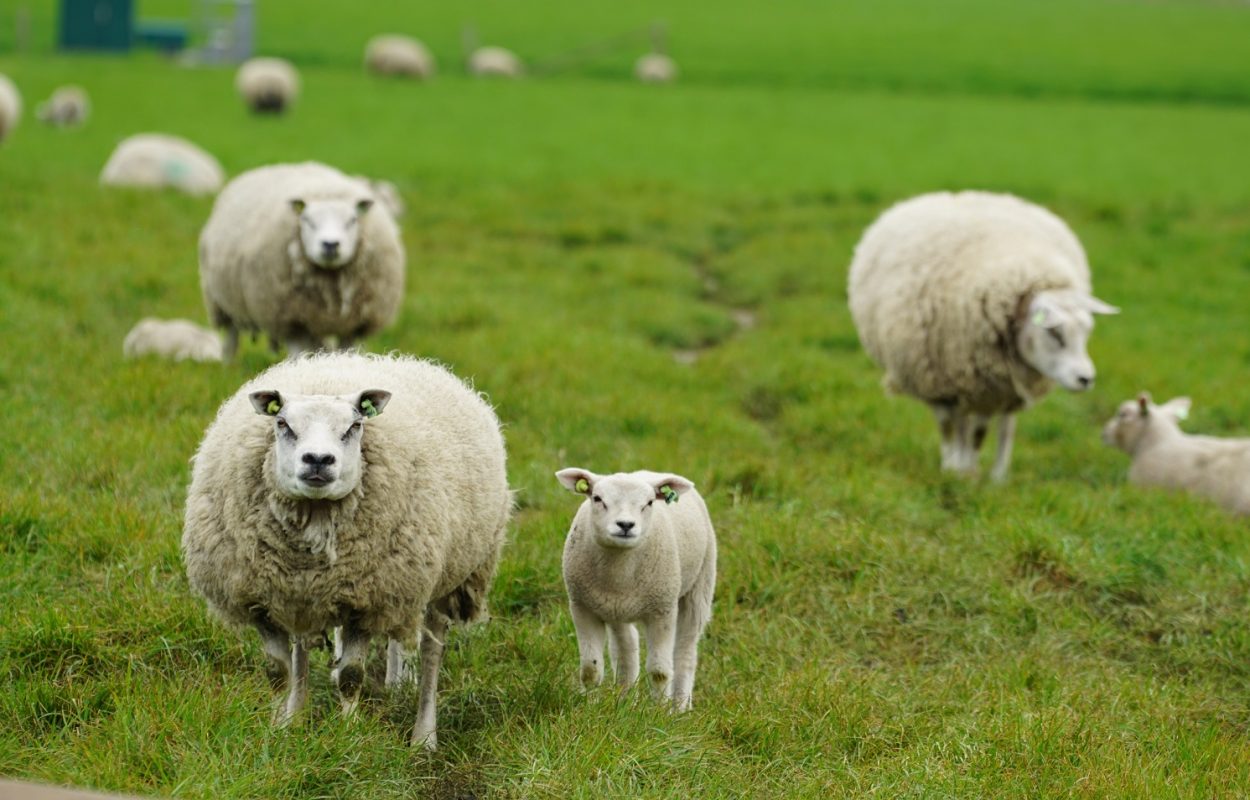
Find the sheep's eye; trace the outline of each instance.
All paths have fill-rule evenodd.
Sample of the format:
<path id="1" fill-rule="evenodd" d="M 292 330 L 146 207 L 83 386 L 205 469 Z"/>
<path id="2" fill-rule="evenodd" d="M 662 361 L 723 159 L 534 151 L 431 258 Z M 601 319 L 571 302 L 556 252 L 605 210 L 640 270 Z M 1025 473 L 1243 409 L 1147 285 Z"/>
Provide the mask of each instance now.
<path id="1" fill-rule="evenodd" d="M 1059 328 L 1048 328 L 1047 331 L 1057 344 L 1061 348 L 1065 346 L 1065 340 L 1062 333 Z"/>
<path id="2" fill-rule="evenodd" d="M 287 422 L 282 418 L 276 418 L 276 425 L 280 433 L 289 438 L 295 439 L 296 435 Z"/>
<path id="3" fill-rule="evenodd" d="M 353 217 L 346 222 L 346 227 L 350 228 L 356 226 L 358 222 L 357 218 Z"/>
<path id="4" fill-rule="evenodd" d="M 599 503 L 603 503 L 603 502 L 600 496 L 596 495 L 592 497 L 593 501 Z"/>
<path id="5" fill-rule="evenodd" d="M 654 501 L 655 500 L 651 500 L 645 504 L 644 509 L 649 508 L 653 505 Z"/>
<path id="6" fill-rule="evenodd" d="M 342 441 L 346 442 L 355 434 L 361 430 L 363 424 L 359 421 L 356 421 L 351 425 L 347 431 L 342 437 Z"/>

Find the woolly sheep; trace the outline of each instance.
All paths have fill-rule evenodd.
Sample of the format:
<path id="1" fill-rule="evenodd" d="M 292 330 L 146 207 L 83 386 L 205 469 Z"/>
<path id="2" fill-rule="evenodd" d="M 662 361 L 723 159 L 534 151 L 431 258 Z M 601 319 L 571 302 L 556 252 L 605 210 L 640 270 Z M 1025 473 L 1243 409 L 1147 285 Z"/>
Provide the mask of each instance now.
<path id="1" fill-rule="evenodd" d="M 476 48 L 469 57 L 469 72 L 473 75 L 483 77 L 492 77 L 515 78 L 522 76 L 524 72 L 524 66 L 520 59 L 511 51 L 501 47 L 491 46 Z"/>
<path id="2" fill-rule="evenodd" d="M 1142 392 L 1135 400 L 1125 401 L 1104 428 L 1102 436 L 1104 442 L 1129 454 L 1132 460 L 1128 478 L 1133 484 L 1183 490 L 1211 499 L 1231 512 L 1241 515 L 1250 514 L 1250 438 L 1223 438 L 1184 434 L 1177 423 L 1187 418 L 1191 405 L 1190 397 L 1177 397 L 1161 405 L 1154 405 L 1148 393 Z"/>
<path id="3" fill-rule="evenodd" d="M 123 345 L 124 356 L 131 359 L 149 355 L 154 355 L 175 361 L 190 360 L 202 362 L 222 361 L 222 338 L 216 333 L 187 320 L 164 320 L 152 318 L 145 318 L 135 325 L 125 338 Z"/>
<path id="4" fill-rule="evenodd" d="M 259 631 L 276 689 L 287 685 L 288 695 L 275 709 L 274 724 L 287 724 L 307 699 L 308 646 L 331 627 L 342 627 L 342 653 L 333 671 L 345 714 L 354 710 L 364 676 L 363 661 L 371 638 L 389 637 L 392 657 L 400 644 L 420 640 L 419 710 L 411 741 L 435 748 L 437 678 L 449 623 L 482 620 L 513 503 L 506 479 L 504 443 L 496 415 L 482 397 L 440 365 L 408 357 L 330 353 L 282 362 L 248 382 L 223 404 L 194 457 L 181 546 L 191 587 L 226 624 Z M 402 678 L 402 662 L 388 657 L 386 684 L 395 686 Z"/>
<path id="5" fill-rule="evenodd" d="M 602 682 L 605 632 L 617 685 L 630 687 L 639 675 L 638 633 L 633 623 L 641 622 L 646 628 L 648 673 L 655 696 L 670 699 L 675 709 L 683 712 L 691 706 L 699 640 L 711 616 L 716 570 L 716 538 L 705 503 L 690 481 L 678 475 L 645 471 L 600 476 L 583 469 L 568 468 L 555 473 L 558 480 L 568 490 L 587 497 L 575 515 L 564 547 L 563 572 L 580 652 L 580 681 L 588 688 Z"/>
<path id="6" fill-rule="evenodd" d="M 343 349 L 391 323 L 399 310 L 405 279 L 405 255 L 395 222 L 388 213 L 369 213 L 375 198 L 364 183 L 322 163 L 310 162 L 261 167 L 239 175 L 221 191 L 199 240 L 201 288 L 212 325 L 226 329 L 225 358 L 234 357 L 240 329 L 267 333 L 274 345 L 285 344 L 290 355 L 329 345 L 332 338 Z"/>
<path id="7" fill-rule="evenodd" d="M 435 70 L 435 59 L 421 42 L 411 37 L 398 34 L 384 34 L 373 37 L 366 45 L 364 64 L 368 70 L 378 75 L 410 77 L 423 80 L 433 77 Z"/>
<path id="8" fill-rule="evenodd" d="M 154 188 L 170 187 L 192 195 L 210 194 L 219 190 L 224 182 L 224 172 L 215 158 L 194 144 L 179 137 L 156 133 L 145 133 L 132 136 L 122 141 L 110 156 L 100 176 L 100 183 L 106 185 Z"/>
<path id="9" fill-rule="evenodd" d="M 640 81 L 646 83 L 669 83 L 676 79 L 678 72 L 677 66 L 671 57 L 660 53 L 649 53 L 639 58 L 635 64 L 634 75 Z"/>
<path id="10" fill-rule="evenodd" d="M 69 127 L 79 125 L 85 122 L 90 112 L 90 103 L 88 95 L 81 86 L 68 85 L 57 88 L 52 94 L 37 110 L 37 117 L 41 122 L 60 127 Z"/>
<path id="11" fill-rule="evenodd" d="M 1046 394 L 1055 382 L 1074 392 L 1091 387 L 1096 372 L 1085 348 L 1096 314 L 1114 314 L 1119 310 L 1091 296 L 1087 256 L 1072 231 L 1053 213 L 1014 196 L 971 191 L 927 194 L 904 201 L 887 210 L 868 228 L 856 248 L 850 270 L 848 290 L 850 310 L 864 348 L 885 371 L 885 388 L 916 397 L 931 406 L 941 431 L 942 469 L 972 473 L 991 418 L 1000 414 L 998 449 L 991 477 L 1003 481 L 1009 468 L 1016 413 Z"/>
<path id="12" fill-rule="evenodd" d="M 300 88 L 299 75 L 295 67 L 285 59 L 269 57 L 256 57 L 244 62 L 236 73 L 235 85 L 248 107 L 255 113 L 283 113 L 297 98 Z"/>
<path id="13" fill-rule="evenodd" d="M 14 83 L 6 76 L 0 73 L 0 143 L 9 136 L 16 127 L 20 120 L 22 107 L 20 93 Z"/>

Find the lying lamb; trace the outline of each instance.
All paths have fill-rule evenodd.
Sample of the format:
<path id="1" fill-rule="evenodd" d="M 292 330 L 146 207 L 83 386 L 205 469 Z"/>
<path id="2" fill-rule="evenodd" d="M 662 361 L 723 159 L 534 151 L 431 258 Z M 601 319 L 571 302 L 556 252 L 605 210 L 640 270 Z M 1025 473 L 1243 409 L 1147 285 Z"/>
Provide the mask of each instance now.
<path id="1" fill-rule="evenodd" d="M 144 318 L 132 328 L 125 338 L 123 345 L 123 356 L 131 359 L 149 355 L 153 355 L 176 361 L 189 360 L 207 362 L 222 360 L 222 341 L 219 334 L 187 320 L 164 320 L 153 318 Z"/>

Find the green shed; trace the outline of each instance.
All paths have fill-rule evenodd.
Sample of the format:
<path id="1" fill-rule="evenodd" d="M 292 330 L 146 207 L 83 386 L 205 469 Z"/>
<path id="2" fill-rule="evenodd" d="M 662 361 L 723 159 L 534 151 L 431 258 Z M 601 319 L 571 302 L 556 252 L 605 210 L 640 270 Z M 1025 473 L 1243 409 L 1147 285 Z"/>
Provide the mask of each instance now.
<path id="1" fill-rule="evenodd" d="M 61 13 L 59 47 L 66 50 L 83 49 L 125 51 L 130 49 L 132 42 L 133 0 L 61 0 Z"/>

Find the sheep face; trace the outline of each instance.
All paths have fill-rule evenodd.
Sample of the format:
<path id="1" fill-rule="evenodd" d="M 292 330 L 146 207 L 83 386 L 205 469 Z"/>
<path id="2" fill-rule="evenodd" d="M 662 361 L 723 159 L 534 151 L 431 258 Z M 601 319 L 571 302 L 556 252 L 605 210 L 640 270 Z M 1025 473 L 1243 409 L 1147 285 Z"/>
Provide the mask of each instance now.
<path id="1" fill-rule="evenodd" d="M 324 199 L 307 201 L 298 198 L 291 200 L 291 207 L 298 217 L 301 247 L 307 259 L 316 266 L 326 269 L 338 269 L 352 262 L 360 242 L 360 218 L 373 206 L 373 200 L 365 198 L 353 202 L 344 200 Z"/>
<path id="2" fill-rule="evenodd" d="M 274 441 L 273 478 L 278 491 L 292 499 L 340 500 L 358 488 L 362 475 L 361 444 L 367 420 L 381 413 L 391 395 L 383 390 L 367 390 L 353 396 L 301 395 L 283 395 L 276 391 L 255 391 L 248 396 L 257 413 L 273 418 L 275 436 Z"/>
<path id="3" fill-rule="evenodd" d="M 694 488 L 693 483 L 678 475 L 655 473 L 636 473 L 602 476 L 577 468 L 569 468 L 556 473 L 558 479 L 568 490 L 588 496 L 592 534 L 600 546 L 612 549 L 632 549 L 642 544 L 648 535 L 655 503 L 675 502 L 684 493 Z"/>
<path id="4" fill-rule="evenodd" d="M 1096 370 L 1086 350 L 1089 336 L 1094 326 L 1093 314 L 1118 314 L 1118 309 L 1084 293 L 1070 290 L 1051 290 L 1040 292 L 1030 301 L 1025 319 L 1018 334 L 1017 343 L 1021 358 L 1034 369 L 1072 391 L 1084 391 L 1093 386 Z"/>
<path id="5" fill-rule="evenodd" d="M 1152 403 L 1149 393 L 1143 392 L 1136 399 L 1127 401 L 1121 404 L 1116 414 L 1104 427 L 1102 434 L 1103 442 L 1130 454 L 1135 452 L 1149 427 L 1161 420 L 1166 424 L 1173 425 L 1187 418 L 1192 401 L 1187 397 L 1177 397 L 1158 407 Z"/>

